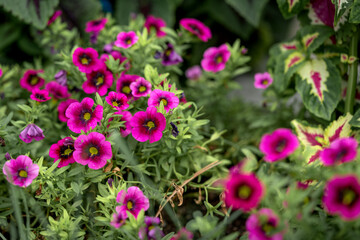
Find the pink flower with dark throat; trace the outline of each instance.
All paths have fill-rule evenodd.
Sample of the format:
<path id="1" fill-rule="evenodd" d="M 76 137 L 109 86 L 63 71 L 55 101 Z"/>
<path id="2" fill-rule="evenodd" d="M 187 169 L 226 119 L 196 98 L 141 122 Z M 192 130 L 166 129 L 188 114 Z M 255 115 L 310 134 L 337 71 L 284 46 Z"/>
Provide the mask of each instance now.
<path id="1" fill-rule="evenodd" d="M 103 116 L 103 107 L 100 105 L 96 106 L 94 110 L 92 110 L 94 103 L 93 99 L 89 98 L 84 98 L 81 103 L 71 103 L 67 109 L 64 115 L 68 118 L 67 124 L 70 130 L 76 133 L 81 133 L 81 129 L 82 131 L 87 132 L 91 129 L 96 127 L 98 123 L 102 120 Z"/>
<path id="2" fill-rule="evenodd" d="M 74 148 L 74 141 L 71 137 L 67 137 L 65 138 L 60 140 L 56 143 L 51 146 L 49 152 L 49 156 L 54 159 L 54 164 L 57 160 L 61 159 L 58 165 L 59 168 L 64 167 L 70 164 L 75 162 L 75 160 L 73 156 Z"/>
<path id="3" fill-rule="evenodd" d="M 225 68 L 226 64 L 229 59 L 231 54 L 226 44 L 224 44 L 218 47 L 211 47 L 206 50 L 203 55 L 203 59 L 201 60 L 201 64 L 202 68 L 206 71 L 213 72 L 217 72 L 222 70 Z"/>
<path id="4" fill-rule="evenodd" d="M 145 227 L 141 227 L 139 231 L 138 235 L 141 240 L 156 240 L 161 238 L 164 237 L 164 233 L 163 232 L 160 228 L 160 219 L 157 217 L 153 217 L 145 216 L 145 220 L 144 221 L 146 225 Z"/>
<path id="5" fill-rule="evenodd" d="M 151 15 L 147 17 L 144 25 L 146 29 L 147 29 L 149 33 L 153 30 L 155 31 L 157 37 L 161 38 L 162 37 L 166 36 L 166 33 L 160 29 L 167 26 L 166 25 L 165 21 L 161 18 L 157 18 Z"/>
<path id="6" fill-rule="evenodd" d="M 127 216 L 127 211 L 129 212 L 137 218 L 137 217 L 139 213 L 143 208 L 144 211 L 148 210 L 149 206 L 149 201 L 148 199 L 138 187 L 134 186 L 128 188 L 126 193 L 124 190 L 120 191 L 117 196 L 116 201 L 122 205 L 116 207 L 116 211 L 120 213 L 121 212 L 125 213 Z"/>
<path id="7" fill-rule="evenodd" d="M 133 96 L 136 97 L 141 97 L 146 96 L 151 92 L 151 88 L 152 86 L 150 82 L 141 77 L 140 77 L 136 79 L 136 81 L 131 83 L 130 86 L 131 91 Z"/>
<path id="8" fill-rule="evenodd" d="M 268 72 L 264 72 L 266 73 L 256 73 L 255 75 L 255 79 L 254 84 L 255 88 L 262 89 L 264 89 L 268 87 L 272 84 L 273 80 L 271 76 Z"/>
<path id="9" fill-rule="evenodd" d="M 92 169 L 99 169 L 105 166 L 108 160 L 112 158 L 112 154 L 111 143 L 107 141 L 104 135 L 97 132 L 92 132 L 87 135 L 81 135 L 76 139 L 74 144 L 75 150 L 73 156 L 76 162 L 84 165 L 88 165 Z"/>
<path id="10" fill-rule="evenodd" d="M 202 70 L 200 66 L 196 65 L 186 70 L 185 74 L 188 79 L 193 80 L 198 80 L 202 75 Z"/>
<path id="11" fill-rule="evenodd" d="M 119 93 L 122 93 L 126 95 L 129 100 L 133 97 L 131 87 L 130 89 L 130 84 L 136 81 L 136 79 L 140 78 L 140 76 L 136 75 L 131 75 L 122 73 L 120 77 L 117 81 L 116 87 L 116 91 Z"/>
<path id="12" fill-rule="evenodd" d="M 66 86 L 62 86 L 62 85 L 55 81 L 54 81 L 47 83 L 45 88 L 49 91 L 50 95 L 51 93 L 55 99 L 65 99 L 70 97 L 72 95 L 68 92 L 68 88 Z"/>
<path id="13" fill-rule="evenodd" d="M 290 129 L 281 128 L 276 130 L 270 134 L 266 134 L 262 137 L 259 148 L 260 148 L 261 152 L 265 154 L 264 160 L 270 162 L 274 162 L 285 158 L 292 154 L 299 146 L 299 142 L 296 136 L 292 133 Z"/>
<path id="14" fill-rule="evenodd" d="M 151 92 L 150 97 L 148 100 L 148 106 L 151 107 L 156 107 L 160 105 L 160 102 L 162 102 L 167 113 L 170 109 L 172 109 L 176 108 L 179 104 L 179 99 L 174 93 L 166 91 L 163 91 L 159 89 L 155 89 L 155 90 Z"/>
<path id="15" fill-rule="evenodd" d="M 70 104 L 74 103 L 75 102 L 79 103 L 78 102 L 78 101 L 74 99 L 68 99 L 68 100 L 61 102 L 58 106 L 58 116 L 59 120 L 63 122 L 67 122 L 69 118 L 66 117 L 65 113 Z"/>
<path id="16" fill-rule="evenodd" d="M 162 138 L 162 132 L 166 126 L 166 120 L 163 114 L 159 113 L 155 107 L 148 107 L 146 112 L 140 111 L 134 114 L 129 124 L 132 126 L 132 136 L 137 140 L 141 142 L 149 141 L 151 143 L 158 141 Z"/>
<path id="17" fill-rule="evenodd" d="M 45 80 L 38 75 L 38 73 L 42 73 L 45 71 L 41 70 L 36 70 L 28 69 L 30 70 L 26 70 L 23 76 L 20 80 L 20 86 L 25 89 L 31 92 L 35 89 L 38 89 L 44 85 L 45 81 Z"/>
<path id="18" fill-rule="evenodd" d="M 128 108 L 129 107 L 128 100 L 125 94 L 121 93 L 118 93 L 111 91 L 105 99 L 107 103 L 113 107 L 118 110 L 124 110 Z"/>
<path id="19" fill-rule="evenodd" d="M 339 214 L 342 219 L 347 220 L 354 220 L 360 216 L 360 183 L 358 179 L 355 175 L 347 175 L 343 176 L 335 176 L 330 180 L 327 183 L 325 187 L 323 201 L 326 210 L 331 214 Z"/>
<path id="20" fill-rule="evenodd" d="M 112 221 L 110 222 L 110 226 L 111 225 L 116 228 L 119 228 L 126 223 L 126 220 L 128 217 L 126 213 L 127 212 L 119 212 L 115 211 L 117 212 L 113 213 L 112 217 Z"/>
<path id="21" fill-rule="evenodd" d="M 180 20 L 180 25 L 182 26 L 187 30 L 198 37 L 201 41 L 206 42 L 211 38 L 212 38 L 212 35 L 210 29 L 200 21 L 196 19 L 189 18 L 185 18 Z"/>
<path id="22" fill-rule="evenodd" d="M 90 21 L 86 23 L 86 27 L 85 32 L 89 32 L 87 33 L 94 32 L 99 32 L 104 29 L 105 26 L 108 20 L 107 18 L 100 18 L 102 19 L 94 20 Z"/>
<path id="23" fill-rule="evenodd" d="M 34 179 L 38 176 L 39 172 L 39 167 L 37 164 L 33 163 L 30 157 L 23 155 L 19 155 L 16 159 L 12 159 L 6 162 L 3 167 L 3 172 L 9 182 L 15 185 L 22 187 L 26 187 L 30 185 Z"/>
<path id="24" fill-rule="evenodd" d="M 83 83 L 82 87 L 85 93 L 89 94 L 96 93 L 96 92 L 101 96 L 105 95 L 110 87 L 112 86 L 113 82 L 113 75 L 109 70 L 108 72 L 106 66 L 104 63 L 100 63 L 96 68 L 94 68 L 92 72 L 88 73 L 86 73 L 87 80 Z"/>
<path id="25" fill-rule="evenodd" d="M 330 166 L 339 163 L 343 163 L 351 161 L 355 159 L 357 155 L 357 151 L 358 143 L 354 138 L 340 138 L 332 142 L 329 148 L 326 148 L 320 152 L 320 159 L 323 163 L 326 166 Z"/>
<path id="26" fill-rule="evenodd" d="M 31 99 L 36 101 L 39 102 L 43 102 L 47 101 L 51 99 L 51 97 L 49 97 L 49 93 L 48 91 L 44 89 L 42 90 L 38 89 L 34 89 L 32 92 L 32 94 L 30 96 Z"/>
<path id="27" fill-rule="evenodd" d="M 19 138 L 26 143 L 30 143 L 34 139 L 35 141 L 39 141 L 45 138 L 45 137 L 41 128 L 34 124 L 28 124 L 22 132 L 20 133 Z"/>
<path id="28" fill-rule="evenodd" d="M 129 31 L 131 32 L 121 32 L 117 35 L 117 39 L 114 43 L 115 46 L 122 48 L 128 48 L 132 46 L 138 41 L 138 37 L 134 31 Z"/>
<path id="29" fill-rule="evenodd" d="M 74 65 L 78 67 L 80 72 L 89 73 L 95 68 L 96 68 L 99 62 L 98 57 L 98 53 L 95 49 L 91 48 L 88 48 L 84 49 L 80 47 L 79 47 L 74 51 L 73 56 L 73 61 Z"/>
<path id="30" fill-rule="evenodd" d="M 183 62 L 183 60 L 181 56 L 176 52 L 172 44 L 168 43 L 167 42 L 167 47 L 161 55 L 162 61 L 161 63 L 165 66 L 175 65 L 179 63 Z"/>

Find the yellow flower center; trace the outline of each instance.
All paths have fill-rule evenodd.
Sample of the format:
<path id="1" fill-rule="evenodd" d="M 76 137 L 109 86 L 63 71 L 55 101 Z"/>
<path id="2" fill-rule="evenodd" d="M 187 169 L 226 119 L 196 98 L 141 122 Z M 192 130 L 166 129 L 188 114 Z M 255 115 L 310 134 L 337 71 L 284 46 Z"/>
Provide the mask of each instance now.
<path id="1" fill-rule="evenodd" d="M 132 39 L 127 39 L 126 42 L 129 46 L 130 45 L 132 41 L 130 40 Z"/>
<path id="2" fill-rule="evenodd" d="M 85 113 L 83 117 L 85 120 L 89 120 L 91 118 L 91 114 L 89 113 Z"/>
<path id="3" fill-rule="evenodd" d="M 216 62 L 219 63 L 221 63 L 223 60 L 222 56 L 217 56 L 216 58 Z"/>
<path id="4" fill-rule="evenodd" d="M 148 227 L 148 229 L 149 231 L 155 228 L 156 227 L 152 225 Z"/>
<path id="5" fill-rule="evenodd" d="M 161 99 L 161 103 L 162 102 L 164 106 L 167 106 L 168 103 L 166 99 L 162 98 L 164 99 Z"/>
<path id="6" fill-rule="evenodd" d="M 133 203 L 130 201 L 128 201 L 127 203 L 127 207 L 130 211 L 133 207 Z"/>
<path id="7" fill-rule="evenodd" d="M 115 107 L 119 105 L 117 101 L 113 101 L 112 103 L 114 107 L 115 105 Z"/>
<path id="8" fill-rule="evenodd" d="M 356 195 L 354 191 L 349 189 L 346 189 L 343 194 L 342 203 L 345 205 L 351 205 L 354 201 L 356 197 Z"/>
<path id="9" fill-rule="evenodd" d="M 104 80 L 104 78 L 105 77 L 101 76 L 97 78 L 96 81 L 96 86 L 103 84 Z"/>
<path id="10" fill-rule="evenodd" d="M 31 85 L 36 85 L 38 83 L 39 79 L 37 76 L 32 76 L 30 82 Z"/>
<path id="11" fill-rule="evenodd" d="M 266 233 L 272 232 L 271 231 L 275 228 L 273 226 L 267 223 L 266 223 L 262 226 L 262 230 Z"/>
<path id="12" fill-rule="evenodd" d="M 65 150 L 63 154 L 64 155 L 70 155 L 71 154 L 73 150 L 69 148 Z"/>
<path id="13" fill-rule="evenodd" d="M 146 125 L 149 129 L 149 130 L 155 127 L 155 126 L 154 122 L 150 121 L 149 120 L 146 124 Z"/>
<path id="14" fill-rule="evenodd" d="M 88 65 L 89 62 L 87 58 L 86 57 L 82 57 L 84 58 L 81 58 L 81 63 L 85 65 Z"/>
<path id="15" fill-rule="evenodd" d="M 173 50 L 169 49 L 165 51 L 165 55 L 167 56 L 171 56 L 169 55 L 173 52 L 171 51 Z"/>
<path id="16" fill-rule="evenodd" d="M 139 91 L 139 92 L 143 92 L 146 91 L 146 87 L 144 86 L 140 86 Z"/>
<path id="17" fill-rule="evenodd" d="M 89 151 L 91 154 L 91 156 L 99 154 L 98 153 L 98 149 L 95 147 L 90 147 Z"/>
<path id="18" fill-rule="evenodd" d="M 26 171 L 24 170 L 20 170 L 18 174 L 20 177 L 26 178 L 28 175 Z"/>
<path id="19" fill-rule="evenodd" d="M 238 192 L 238 197 L 242 199 L 248 199 L 252 192 L 251 188 L 247 185 L 243 185 L 239 187 Z"/>
<path id="20" fill-rule="evenodd" d="M 264 85 L 268 85 L 268 80 L 263 80 L 262 83 Z"/>
<path id="21" fill-rule="evenodd" d="M 129 86 L 125 86 L 122 88 L 122 92 L 128 94 L 132 91 L 131 90 Z"/>

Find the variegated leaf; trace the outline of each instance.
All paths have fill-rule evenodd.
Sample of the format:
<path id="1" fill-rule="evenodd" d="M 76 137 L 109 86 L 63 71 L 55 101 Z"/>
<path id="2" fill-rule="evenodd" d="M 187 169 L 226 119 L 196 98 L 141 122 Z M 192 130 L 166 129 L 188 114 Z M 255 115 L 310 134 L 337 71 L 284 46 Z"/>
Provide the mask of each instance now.
<path id="1" fill-rule="evenodd" d="M 315 50 L 327 40 L 330 36 L 334 34 L 334 32 L 332 28 L 327 26 L 317 25 L 318 26 L 311 25 L 306 27 L 305 27 L 300 30 L 301 40 L 301 42 L 305 50 L 309 52 L 313 52 Z"/>
<path id="2" fill-rule="evenodd" d="M 294 128 L 301 143 L 305 146 L 322 146 L 322 144 L 324 136 L 324 131 L 322 127 L 320 125 L 316 127 L 309 126 L 294 119 L 291 123 Z"/>
<path id="3" fill-rule="evenodd" d="M 344 116 L 342 116 L 338 118 L 338 119 L 334 121 L 325 129 L 324 133 L 325 137 L 327 140 L 328 144 L 339 138 L 342 138 L 349 137 L 351 133 L 351 127 L 349 123 L 353 117 L 350 113 L 348 113 Z"/>
<path id="4" fill-rule="evenodd" d="M 331 0 L 312 0 L 310 5 L 309 8 L 308 16 L 311 21 L 312 26 L 313 25 L 326 25 L 330 27 L 334 27 L 333 26 L 335 11 L 335 7 Z"/>
<path id="5" fill-rule="evenodd" d="M 353 4 L 354 0 L 334 0 L 335 9 L 334 26 L 337 25 L 338 22 L 347 9 Z"/>
<path id="6" fill-rule="evenodd" d="M 302 10 L 303 10 L 305 6 L 309 3 L 309 0 L 277 0 L 278 5 L 281 12 L 284 17 L 285 18 L 287 19 L 292 17 L 298 13 Z"/>

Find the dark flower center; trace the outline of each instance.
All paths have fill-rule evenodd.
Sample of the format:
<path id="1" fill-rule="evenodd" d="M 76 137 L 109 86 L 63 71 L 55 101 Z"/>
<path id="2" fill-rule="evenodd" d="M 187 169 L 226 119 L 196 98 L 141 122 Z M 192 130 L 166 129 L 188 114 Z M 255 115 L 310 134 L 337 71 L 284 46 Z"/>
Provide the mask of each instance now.
<path id="1" fill-rule="evenodd" d="M 201 30 L 195 25 L 191 24 L 188 26 L 197 34 L 201 34 Z"/>
<path id="2" fill-rule="evenodd" d="M 66 145 L 68 146 L 63 145 L 62 147 L 61 145 L 60 152 L 61 157 L 65 159 L 70 157 L 72 154 L 74 150 L 74 146 L 72 145 Z"/>
<path id="3" fill-rule="evenodd" d="M 99 155 L 99 150 L 97 146 L 92 145 L 88 148 L 88 152 L 90 156 L 90 157 L 94 157 Z"/>
<path id="4" fill-rule="evenodd" d="M 168 104 L 168 102 L 166 98 L 161 98 L 160 101 L 164 104 L 162 105 L 167 106 Z"/>
<path id="5" fill-rule="evenodd" d="M 126 39 L 125 37 L 125 43 L 129 45 L 133 42 L 132 41 L 131 37 L 127 37 Z"/>
<path id="6" fill-rule="evenodd" d="M 145 92 L 147 88 L 145 86 L 141 85 L 138 90 L 140 91 L 138 92 Z"/>
<path id="7" fill-rule="evenodd" d="M 90 120 L 92 115 L 90 111 L 85 109 L 84 111 L 83 109 L 81 116 L 80 116 L 83 121 L 85 122 L 89 120 Z"/>
<path id="8" fill-rule="evenodd" d="M 173 50 L 173 49 L 170 48 L 165 50 L 165 54 L 168 58 L 170 56 Z"/>
<path id="9" fill-rule="evenodd" d="M 220 63 L 223 61 L 223 58 L 221 54 L 217 54 L 215 57 L 215 62 L 219 64 Z"/>
<path id="10" fill-rule="evenodd" d="M 26 170 L 22 169 L 18 171 L 18 176 L 22 178 L 24 178 L 28 177 L 28 174 Z"/>
<path id="11" fill-rule="evenodd" d="M 83 54 L 79 56 L 79 61 L 80 59 L 81 64 L 85 65 L 89 65 L 90 64 L 92 60 L 91 57 L 84 53 Z"/>
<path id="12" fill-rule="evenodd" d="M 93 85 L 94 83 L 97 87 L 103 85 L 104 83 L 104 79 L 105 77 L 103 73 L 99 72 L 97 72 L 93 78 Z"/>
<path id="13" fill-rule="evenodd" d="M 95 20 L 92 22 L 93 26 L 95 26 L 100 25 L 102 22 L 102 20 Z"/>
<path id="14" fill-rule="evenodd" d="M 32 85 L 36 85 L 39 81 L 39 77 L 36 75 L 31 75 L 29 78 L 29 83 Z"/>
<path id="15" fill-rule="evenodd" d="M 287 142 L 287 141 L 286 139 L 282 139 L 278 142 L 277 143 L 275 147 L 276 152 L 277 152 L 279 153 L 283 151 L 286 146 Z"/>
<path id="16" fill-rule="evenodd" d="M 336 162 L 341 161 L 343 157 L 347 155 L 347 149 L 341 149 L 336 155 L 335 160 Z"/>
<path id="17" fill-rule="evenodd" d="M 123 85 L 122 92 L 126 94 L 130 94 L 131 92 L 131 90 L 129 86 L 124 86 Z"/>
<path id="18" fill-rule="evenodd" d="M 247 185 L 245 184 L 238 186 L 238 191 L 237 193 L 239 198 L 243 200 L 245 200 L 249 199 L 252 193 L 252 189 Z"/>
<path id="19" fill-rule="evenodd" d="M 157 126 L 155 124 L 154 121 L 150 120 L 149 120 L 145 123 L 144 127 L 149 131 L 150 131 Z"/>
<path id="20" fill-rule="evenodd" d="M 351 187 L 349 187 L 343 190 L 339 193 L 339 199 L 338 199 L 342 204 L 347 206 L 351 206 L 358 200 L 359 196 Z"/>
<path id="21" fill-rule="evenodd" d="M 46 100 L 44 96 L 40 94 L 36 94 L 35 97 L 36 98 L 40 100 Z"/>

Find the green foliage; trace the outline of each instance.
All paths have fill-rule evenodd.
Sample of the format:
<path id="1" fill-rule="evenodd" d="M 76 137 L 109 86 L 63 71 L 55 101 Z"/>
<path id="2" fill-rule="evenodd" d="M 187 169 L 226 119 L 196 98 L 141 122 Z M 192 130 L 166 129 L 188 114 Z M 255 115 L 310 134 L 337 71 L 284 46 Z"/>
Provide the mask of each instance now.
<path id="1" fill-rule="evenodd" d="M 239 1 L 235 0 L 226 0 L 227 3 L 231 6 L 245 19 L 252 25 L 255 27 L 258 27 L 260 22 L 261 17 L 266 4 L 267 4 L 268 0 L 257 0 L 251 1 L 243 0 Z"/>

